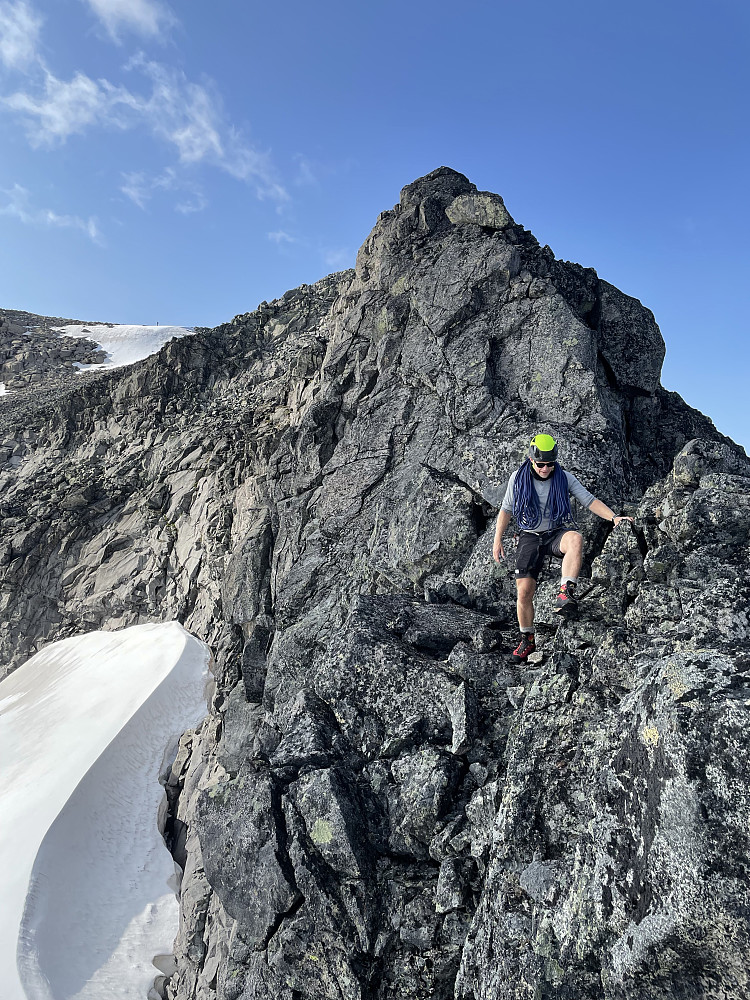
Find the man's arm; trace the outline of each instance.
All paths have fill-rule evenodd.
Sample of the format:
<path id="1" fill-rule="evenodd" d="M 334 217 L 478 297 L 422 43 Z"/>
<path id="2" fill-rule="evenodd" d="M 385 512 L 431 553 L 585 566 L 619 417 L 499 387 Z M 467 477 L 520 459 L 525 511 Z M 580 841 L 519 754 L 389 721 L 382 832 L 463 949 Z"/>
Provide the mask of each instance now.
<path id="1" fill-rule="evenodd" d="M 508 512 L 501 509 L 497 519 L 493 547 L 493 557 L 496 562 L 500 562 L 500 558 L 505 559 L 505 552 L 502 541 L 502 536 L 510 523 L 512 515 Z"/>
<path id="2" fill-rule="evenodd" d="M 616 516 L 608 506 L 598 499 L 594 499 L 589 505 L 588 509 L 600 517 L 617 525 L 624 520 L 632 522 L 634 518 L 630 517 Z"/>

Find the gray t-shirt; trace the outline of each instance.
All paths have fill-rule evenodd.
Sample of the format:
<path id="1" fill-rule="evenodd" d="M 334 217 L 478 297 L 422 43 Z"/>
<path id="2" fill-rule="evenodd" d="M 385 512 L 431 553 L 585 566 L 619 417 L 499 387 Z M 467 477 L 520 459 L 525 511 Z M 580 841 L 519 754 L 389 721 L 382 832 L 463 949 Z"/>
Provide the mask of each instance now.
<path id="1" fill-rule="evenodd" d="M 532 530 L 535 534 L 551 529 L 551 522 L 547 512 L 547 506 L 551 485 L 552 475 L 546 480 L 541 480 L 532 475 L 532 481 L 538 497 L 540 509 L 542 513 L 542 519 L 539 525 Z M 572 473 L 564 470 L 567 479 L 569 495 L 573 496 L 583 507 L 588 508 L 595 499 L 594 495 L 588 491 Z M 518 470 L 511 474 L 502 503 L 501 509 L 511 514 L 513 513 L 513 489 Z"/>

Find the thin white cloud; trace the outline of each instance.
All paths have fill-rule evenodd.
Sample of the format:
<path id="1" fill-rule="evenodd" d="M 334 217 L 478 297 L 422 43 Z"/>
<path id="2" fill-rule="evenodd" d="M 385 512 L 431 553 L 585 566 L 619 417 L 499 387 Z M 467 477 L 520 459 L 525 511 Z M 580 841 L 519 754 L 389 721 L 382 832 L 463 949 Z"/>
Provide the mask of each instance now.
<path id="1" fill-rule="evenodd" d="M 200 84 L 192 83 L 181 71 L 137 56 L 128 67 L 142 70 L 152 81 L 152 93 L 142 106 L 143 113 L 155 133 L 175 145 L 181 162 L 187 164 L 206 162 L 218 167 L 239 180 L 254 183 L 259 199 L 270 198 L 279 202 L 288 200 L 288 193 L 276 179 L 269 155 L 247 145 L 239 132 L 226 122 L 221 98 L 212 82 L 207 80 Z"/>
<path id="2" fill-rule="evenodd" d="M 178 174 L 174 168 L 169 167 L 160 175 L 149 177 L 142 172 L 123 173 L 123 184 L 120 190 L 144 211 L 150 199 L 159 192 L 178 192 L 184 197 L 174 205 L 175 210 L 183 214 L 189 214 L 201 211 L 208 205 L 208 201 L 199 186 Z"/>
<path id="3" fill-rule="evenodd" d="M 37 46 L 42 20 L 32 9 L 26 0 L 18 0 L 18 2 L 0 2 L 0 62 L 12 69 L 25 69 L 36 60 Z"/>
<path id="4" fill-rule="evenodd" d="M 315 185 L 318 180 L 315 169 L 311 161 L 303 154 L 296 154 L 293 158 L 297 163 L 297 174 L 294 179 L 294 184 L 300 186 L 308 186 Z"/>
<path id="5" fill-rule="evenodd" d="M 226 155 L 221 133 L 222 127 L 220 102 L 217 96 L 210 94 L 207 86 L 192 83 L 182 72 L 155 62 L 147 61 L 141 55 L 130 62 L 128 67 L 142 70 L 151 79 L 152 91 L 149 97 L 142 100 L 139 108 L 155 132 L 176 145 L 181 162 L 193 163 L 208 159 L 214 161 L 222 161 Z"/>
<path id="6" fill-rule="evenodd" d="M 61 214 L 51 209 L 37 209 L 30 205 L 30 196 L 28 190 L 18 184 L 14 184 L 13 188 L 0 191 L 6 201 L 5 205 L 0 203 L 0 215 L 5 215 L 17 218 L 24 224 L 43 227 L 68 228 L 78 230 L 84 233 L 95 243 L 102 245 L 103 241 L 96 219 L 92 217 L 86 219 L 73 215 Z"/>
<path id="7" fill-rule="evenodd" d="M 327 249 L 322 251 L 323 259 L 326 266 L 338 270 L 346 269 L 353 266 L 354 260 L 354 254 L 347 248 L 341 248 L 339 249 Z"/>
<path id="8" fill-rule="evenodd" d="M 304 187 L 312 187 L 318 185 L 324 181 L 334 177 L 350 174 L 357 166 L 357 161 L 351 157 L 334 160 L 313 158 L 299 151 L 291 157 L 297 167 L 292 182 L 295 186 Z"/>
<path id="9" fill-rule="evenodd" d="M 349 248 L 327 248 L 306 236 L 294 236 L 284 229 L 266 233 L 267 238 L 278 246 L 280 253 L 285 254 L 286 248 L 293 245 L 305 248 L 309 251 L 315 252 L 323 261 L 325 266 L 331 271 L 339 271 L 353 266 L 355 256 Z"/>
<path id="10" fill-rule="evenodd" d="M 147 203 L 151 197 L 155 186 L 153 182 L 149 182 L 143 173 L 139 172 L 134 172 L 122 175 L 124 182 L 120 190 L 140 208 L 145 211 Z"/>
<path id="11" fill-rule="evenodd" d="M 27 130 L 31 144 L 37 146 L 44 145 L 51 146 L 64 141 L 72 134 L 80 134 L 93 124 L 127 126 L 122 112 L 134 108 L 136 103 L 127 89 L 114 86 L 105 80 L 95 81 L 84 74 L 78 72 L 70 82 L 60 80 L 46 70 L 44 93 L 37 97 L 25 92 L 18 92 L 1 100 L 8 108 L 23 115 L 27 123 Z"/>
<path id="12" fill-rule="evenodd" d="M 60 80 L 45 69 L 44 93 L 19 92 L 0 100 L 0 104 L 24 117 L 32 145 L 53 146 L 94 126 L 125 128 L 144 126 L 155 135 L 175 147 L 180 161 L 183 165 L 210 164 L 238 179 L 254 185 L 259 199 L 269 198 L 280 203 L 288 200 L 287 192 L 277 179 L 269 155 L 250 147 L 226 119 L 220 97 L 210 80 L 199 84 L 190 81 L 183 72 L 138 56 L 128 63 L 128 69 L 142 72 L 149 81 L 150 91 L 139 93 L 103 79 L 96 81 L 79 72 L 70 82 Z"/>
<path id="13" fill-rule="evenodd" d="M 287 244 L 294 244 L 300 242 L 299 239 L 281 230 L 280 231 L 270 232 L 267 234 L 267 238 L 278 245 Z"/>
<path id="14" fill-rule="evenodd" d="M 119 43 L 121 30 L 129 31 L 147 37 L 154 37 L 175 24 L 177 20 L 169 7 L 157 0 L 84 0 L 104 26 L 113 40 Z"/>
<path id="15" fill-rule="evenodd" d="M 174 210 L 185 215 L 199 212 L 204 210 L 208 205 L 208 200 L 202 192 L 197 192 L 187 199 L 177 203 Z"/>

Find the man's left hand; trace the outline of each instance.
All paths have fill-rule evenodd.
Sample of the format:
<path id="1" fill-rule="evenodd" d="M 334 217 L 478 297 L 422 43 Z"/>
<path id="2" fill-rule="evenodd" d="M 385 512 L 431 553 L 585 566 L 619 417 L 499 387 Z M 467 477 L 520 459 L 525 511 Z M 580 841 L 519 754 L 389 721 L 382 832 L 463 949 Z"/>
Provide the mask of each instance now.
<path id="1" fill-rule="evenodd" d="M 623 521 L 633 522 L 634 518 L 630 516 L 613 516 L 612 522 L 614 526 L 616 526 Z"/>

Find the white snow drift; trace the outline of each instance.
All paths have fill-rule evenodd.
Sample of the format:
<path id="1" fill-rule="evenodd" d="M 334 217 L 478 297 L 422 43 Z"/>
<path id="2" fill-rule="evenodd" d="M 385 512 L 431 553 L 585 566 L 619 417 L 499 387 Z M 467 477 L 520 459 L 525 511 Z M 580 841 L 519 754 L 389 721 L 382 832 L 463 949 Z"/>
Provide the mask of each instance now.
<path id="1" fill-rule="evenodd" d="M 109 356 L 107 361 L 101 364 L 79 365 L 81 370 L 96 369 L 109 369 L 131 364 L 157 352 L 170 340 L 176 337 L 183 337 L 194 333 L 194 329 L 175 326 L 158 326 L 112 325 L 101 324 L 97 325 L 70 325 L 54 328 L 63 335 L 78 338 L 87 338 L 97 343 Z"/>
<path id="2" fill-rule="evenodd" d="M 0 995 L 3 1000 L 128 1000 L 146 996 L 159 970 L 152 962 L 170 954 L 178 926 L 178 906 L 174 891 L 174 865 L 157 830 L 157 813 L 164 794 L 157 778 L 169 745 L 173 754 L 180 732 L 197 724 L 205 713 L 208 649 L 176 623 L 137 626 L 118 632 L 96 632 L 51 644 L 0 683 Z"/>

